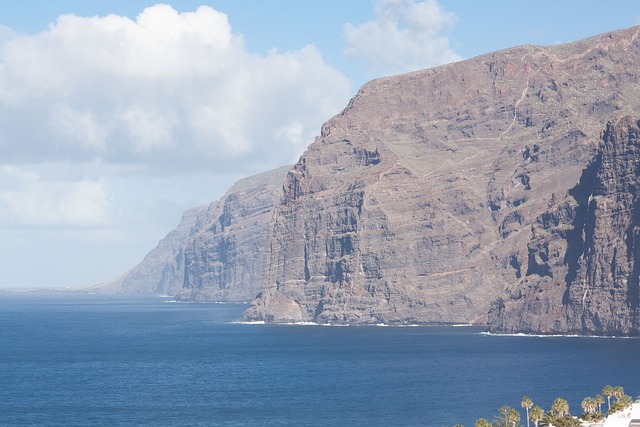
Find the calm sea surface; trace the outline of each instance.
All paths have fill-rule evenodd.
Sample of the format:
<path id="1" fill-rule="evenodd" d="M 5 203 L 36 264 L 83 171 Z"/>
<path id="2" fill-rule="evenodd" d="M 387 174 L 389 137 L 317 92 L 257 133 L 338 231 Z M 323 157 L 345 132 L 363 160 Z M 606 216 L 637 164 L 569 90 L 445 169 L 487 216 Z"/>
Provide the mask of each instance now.
<path id="1" fill-rule="evenodd" d="M 106 425 L 339 426 L 452 426 L 458 422 L 470 427 L 478 417 L 493 418 L 502 403 L 517 407 L 523 394 L 547 409 L 555 396 L 567 397 L 574 413 L 580 413 L 579 405 L 584 396 L 597 394 L 605 384 L 620 385 L 635 398 L 640 392 L 640 339 L 501 337 L 480 334 L 478 329 L 467 327 L 343 327 L 248 325 L 235 323 L 245 307 L 241 305 L 171 303 L 166 300 L 88 295 L 32 295 L 0 294 L 0 425 Z"/>

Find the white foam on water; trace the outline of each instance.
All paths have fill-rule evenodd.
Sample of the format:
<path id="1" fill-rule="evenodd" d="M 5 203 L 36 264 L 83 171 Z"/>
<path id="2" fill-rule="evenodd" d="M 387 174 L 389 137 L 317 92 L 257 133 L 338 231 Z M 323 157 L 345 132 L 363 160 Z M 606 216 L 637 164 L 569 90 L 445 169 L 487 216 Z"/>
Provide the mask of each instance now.
<path id="1" fill-rule="evenodd" d="M 479 332 L 479 334 L 484 335 L 500 337 L 520 337 L 543 338 L 589 338 L 612 339 L 637 339 L 636 337 L 614 336 L 588 335 L 569 334 L 565 335 L 561 334 L 537 334 L 515 333 L 509 334 L 497 333 L 485 332 Z"/>

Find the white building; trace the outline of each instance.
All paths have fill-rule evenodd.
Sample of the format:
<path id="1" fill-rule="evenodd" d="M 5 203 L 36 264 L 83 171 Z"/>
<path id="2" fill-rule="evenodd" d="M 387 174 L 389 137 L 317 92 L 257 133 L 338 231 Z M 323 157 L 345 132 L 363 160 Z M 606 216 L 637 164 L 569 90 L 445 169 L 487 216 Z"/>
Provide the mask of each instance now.
<path id="1" fill-rule="evenodd" d="M 619 412 L 612 415 L 608 416 L 605 422 L 603 427 L 640 427 L 640 402 L 635 402 L 631 408 Z"/>

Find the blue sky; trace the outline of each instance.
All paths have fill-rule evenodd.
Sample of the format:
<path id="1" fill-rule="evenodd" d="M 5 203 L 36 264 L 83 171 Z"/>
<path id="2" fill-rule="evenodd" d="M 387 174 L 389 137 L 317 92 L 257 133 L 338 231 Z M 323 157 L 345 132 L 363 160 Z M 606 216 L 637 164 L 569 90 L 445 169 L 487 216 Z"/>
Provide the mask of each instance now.
<path id="1" fill-rule="evenodd" d="M 152 1 L 27 0 L 0 3 L 0 268 L 4 272 L 0 288 L 81 286 L 108 280 L 131 268 L 177 223 L 183 210 L 215 200 L 238 178 L 294 162 L 318 133 L 321 124 L 342 108 L 364 82 L 376 77 L 438 65 L 521 44 L 557 44 L 639 24 L 640 5 L 631 1 L 539 1 L 526 3 L 510 1 L 324 0 L 320 1 L 270 0 L 172 1 L 162 5 Z"/>

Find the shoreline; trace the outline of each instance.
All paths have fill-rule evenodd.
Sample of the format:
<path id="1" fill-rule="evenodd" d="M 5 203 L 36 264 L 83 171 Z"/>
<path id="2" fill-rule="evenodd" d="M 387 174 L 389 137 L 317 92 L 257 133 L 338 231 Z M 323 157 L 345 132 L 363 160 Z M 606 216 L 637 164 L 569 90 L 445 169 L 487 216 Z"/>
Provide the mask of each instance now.
<path id="1" fill-rule="evenodd" d="M 599 335 L 591 335 L 569 334 L 538 334 L 516 333 L 497 333 L 485 331 L 479 333 L 483 335 L 499 337 L 517 337 L 540 338 L 587 338 L 610 339 L 639 339 L 640 337 L 634 336 L 621 336 Z"/>
<path id="2" fill-rule="evenodd" d="M 83 295 L 91 297 L 117 297 L 148 298 L 164 300 L 165 303 L 191 304 L 244 305 L 249 305 L 249 301 L 191 301 L 177 300 L 169 295 L 152 295 L 84 292 L 76 292 L 66 289 L 23 289 L 12 288 L 8 289 L 0 289 L 0 296 L 19 295 Z M 414 324 L 362 323 L 353 324 L 343 323 L 292 322 L 283 322 L 245 321 L 239 320 L 228 323 L 252 325 L 274 325 L 281 326 L 285 325 L 298 326 L 356 327 L 389 327 L 393 328 L 414 327 L 435 327 L 458 328 L 487 328 L 488 325 L 468 323 L 420 323 Z M 483 335 L 495 337 L 517 337 L 540 338 L 578 338 L 621 339 L 640 339 L 640 336 L 606 335 L 589 335 L 552 333 L 546 334 L 524 333 L 497 333 L 484 330 L 476 333 Z"/>

